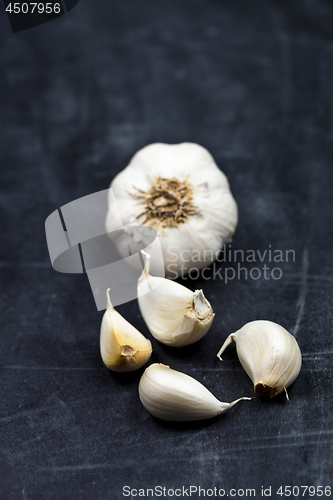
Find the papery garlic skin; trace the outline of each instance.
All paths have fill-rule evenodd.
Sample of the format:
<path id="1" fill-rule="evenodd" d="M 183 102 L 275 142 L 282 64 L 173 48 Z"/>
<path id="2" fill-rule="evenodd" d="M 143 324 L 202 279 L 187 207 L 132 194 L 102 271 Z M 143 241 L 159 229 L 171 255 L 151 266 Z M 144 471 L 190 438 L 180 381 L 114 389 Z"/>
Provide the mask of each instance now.
<path id="1" fill-rule="evenodd" d="M 254 384 L 254 390 L 257 395 L 261 395 L 274 397 L 285 391 L 288 399 L 287 389 L 296 379 L 301 369 L 302 357 L 300 349 L 296 340 L 290 333 L 281 326 L 271 321 L 260 320 L 250 322 L 245 325 L 238 331 L 229 335 L 224 343 L 217 356 L 221 359 L 221 355 L 225 349 L 232 341 L 236 341 L 236 346 L 237 354 L 242 365 Z"/>
<path id="2" fill-rule="evenodd" d="M 109 200 L 109 210 L 106 220 L 106 228 L 108 232 L 112 231 L 114 203 L 116 203 L 124 226 L 146 225 L 156 229 L 161 243 L 165 267 L 165 275 L 174 279 L 187 272 L 192 268 L 201 269 L 215 261 L 220 250 L 231 238 L 235 231 L 238 220 L 237 205 L 230 191 L 228 180 L 215 163 L 213 158 L 205 148 L 193 143 L 185 143 L 173 145 L 158 143 L 147 146 L 135 154 L 127 167 L 115 177 L 110 186 L 113 193 Z M 125 232 L 120 232 L 112 236 L 120 254 L 126 257 L 129 245 L 134 253 L 140 251 L 149 244 L 143 233 L 140 240 Z M 156 249 L 147 249 L 152 255 L 152 274 L 157 274 L 155 267 L 159 255 L 155 255 Z"/>
<path id="3" fill-rule="evenodd" d="M 128 372 L 136 370 L 142 367 L 151 358 L 152 349 L 150 341 L 144 337 L 141 333 L 119 314 L 112 306 L 108 289 L 107 296 L 107 308 L 103 316 L 100 334 L 100 350 L 102 359 L 104 363 L 110 370 L 118 372 Z"/>
<path id="4" fill-rule="evenodd" d="M 197 290 L 193 292 L 179 283 L 164 278 L 154 277 L 149 275 L 150 255 L 143 251 L 142 252 L 146 259 L 145 266 L 138 282 L 138 300 L 141 313 L 152 335 L 161 342 L 167 345 L 181 347 L 195 343 L 199 340 L 207 333 L 211 326 L 215 315 L 210 304 L 204 296 L 202 290 Z"/>
<path id="5" fill-rule="evenodd" d="M 207 419 L 211 418 L 227 411 L 241 400 L 248 400 L 252 398 L 241 398 L 229 403 L 220 402 L 210 391 L 195 379 L 181 372 L 172 369 L 168 366 L 156 363 L 149 366 L 145 371 L 141 378 L 139 385 L 139 396 L 142 403 L 149 413 L 158 418 L 169 421 L 193 421 Z"/>

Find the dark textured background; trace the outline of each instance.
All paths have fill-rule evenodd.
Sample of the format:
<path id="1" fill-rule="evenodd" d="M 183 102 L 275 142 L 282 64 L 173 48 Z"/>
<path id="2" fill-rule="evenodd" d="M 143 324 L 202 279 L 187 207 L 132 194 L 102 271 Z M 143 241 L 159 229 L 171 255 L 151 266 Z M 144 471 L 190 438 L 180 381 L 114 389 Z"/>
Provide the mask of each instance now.
<path id="1" fill-rule="evenodd" d="M 332 281 L 333 39 L 333 6 L 331 1 L 151 0 L 83 1 L 59 20 L 13 35 L 3 8 L 0 17 L 0 68 L 1 129 L 0 146 L 1 218 L 0 272 L 1 282 L 0 343 L 0 500 L 121 499 L 124 484 L 138 488 L 159 485 L 171 488 L 193 485 L 204 487 L 249 488 L 273 487 L 273 492 L 281 485 L 328 485 L 332 479 Z M 99 330 L 102 312 L 98 313 L 86 276 L 58 274 L 50 266 L 43 223 L 50 213 L 67 202 L 105 188 L 139 148 L 156 141 L 175 143 L 191 140 L 205 146 L 228 177 L 239 208 L 240 221 L 232 246 L 238 249 L 295 249 L 297 261 L 282 264 L 282 280 L 235 280 L 224 286 L 221 280 L 187 283 L 194 288 L 203 287 L 217 314 L 209 334 L 196 345 L 176 351 L 153 340 L 153 361 L 166 363 L 199 379 L 222 401 L 253 395 L 251 382 L 239 364 L 234 347 L 227 349 L 222 364 L 215 355 L 226 336 L 252 319 L 273 319 L 295 334 L 303 352 L 303 366 L 300 376 L 289 391 L 290 403 L 282 395 L 271 401 L 258 398 L 238 405 L 223 417 L 196 424 L 167 424 L 152 418 L 139 402 L 137 388 L 142 371 L 126 376 L 111 374 L 101 363 L 99 352 Z M 150 339 L 135 301 L 118 309 Z"/>

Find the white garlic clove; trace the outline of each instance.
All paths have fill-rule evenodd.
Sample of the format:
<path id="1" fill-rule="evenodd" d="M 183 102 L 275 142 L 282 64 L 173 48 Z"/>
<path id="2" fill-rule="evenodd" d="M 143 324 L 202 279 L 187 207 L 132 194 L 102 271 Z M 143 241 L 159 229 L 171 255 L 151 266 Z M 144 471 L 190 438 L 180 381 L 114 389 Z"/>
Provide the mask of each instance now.
<path id="1" fill-rule="evenodd" d="M 176 282 L 164 278 L 149 276 L 150 255 L 143 251 L 142 252 L 146 259 L 145 267 L 138 281 L 138 300 L 141 313 L 152 335 L 161 342 L 167 345 L 180 347 L 194 343 L 201 339 L 208 331 L 211 325 L 215 315 L 211 306 L 201 290 L 192 291 Z"/>
<path id="2" fill-rule="evenodd" d="M 284 391 L 288 399 L 288 395 L 286 390 L 295 380 L 300 372 L 302 360 L 301 351 L 295 338 L 286 330 L 282 326 L 270 321 L 259 320 L 257 321 L 249 322 L 236 332 L 229 335 L 217 355 L 222 360 L 221 355 L 225 349 L 232 341 L 236 341 L 236 346 L 237 354 L 242 365 L 254 384 L 254 390 L 257 395 L 274 397 Z"/>
<path id="3" fill-rule="evenodd" d="M 169 421 L 193 421 L 207 419 L 211 418 L 227 411 L 241 400 L 251 400 L 245 397 L 236 400 L 231 403 L 220 402 L 210 391 L 195 379 L 181 372 L 172 369 L 168 366 L 158 363 L 149 366 L 145 371 L 141 378 L 139 385 L 139 396 L 142 403 L 149 413 L 158 418 Z"/>
<path id="4" fill-rule="evenodd" d="M 109 288 L 107 294 L 107 308 L 103 316 L 100 334 L 100 350 L 102 359 L 104 363 L 110 370 L 118 372 L 127 372 L 136 370 L 142 367 L 151 357 L 152 349 L 150 341 L 144 337 L 141 333 L 126 320 L 113 308 L 109 295 Z"/>
<path id="5" fill-rule="evenodd" d="M 174 279 L 192 269 L 201 269 L 209 265 L 216 259 L 221 248 L 229 242 L 236 229 L 238 218 L 237 205 L 230 191 L 228 180 L 218 167 L 210 153 L 203 147 L 193 143 L 169 144 L 156 143 L 147 146 L 136 153 L 126 168 L 115 177 L 110 186 L 113 194 L 109 199 L 109 211 L 106 220 L 106 229 L 109 234 L 113 228 L 113 214 L 115 209 L 120 210 L 123 226 L 149 226 L 155 229 L 159 236 L 165 264 L 165 275 Z M 129 245 L 134 254 L 149 244 L 143 233 L 140 241 L 132 235 L 120 232 L 111 235 L 121 255 L 127 258 Z M 151 248 L 153 274 L 160 274 L 155 267 L 160 261 L 160 248 Z"/>

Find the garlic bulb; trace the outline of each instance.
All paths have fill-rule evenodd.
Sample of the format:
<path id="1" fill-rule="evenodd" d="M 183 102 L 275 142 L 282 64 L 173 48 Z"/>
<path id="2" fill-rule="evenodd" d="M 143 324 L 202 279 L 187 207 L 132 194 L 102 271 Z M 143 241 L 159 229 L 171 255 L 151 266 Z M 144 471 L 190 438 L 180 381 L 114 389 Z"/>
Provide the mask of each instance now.
<path id="1" fill-rule="evenodd" d="M 215 315 L 211 306 L 201 290 L 192 291 L 178 283 L 164 278 L 149 276 L 150 255 L 143 251 L 142 252 L 146 259 L 145 266 L 138 282 L 138 300 L 141 313 L 152 335 L 161 342 L 167 345 L 180 347 L 194 343 L 201 339 L 208 331 L 211 325 Z"/>
<path id="2" fill-rule="evenodd" d="M 181 271 L 184 275 L 192 268 L 200 270 L 215 260 L 221 248 L 231 239 L 238 221 L 237 205 L 230 191 L 227 178 L 218 168 L 209 152 L 198 144 L 186 143 L 172 145 L 157 143 L 147 146 L 135 154 L 128 166 L 114 178 L 110 186 L 109 211 L 106 220 L 106 227 L 108 232 L 112 231 L 114 208 L 118 209 L 124 226 L 139 226 L 144 225 L 156 229 L 161 242 L 166 276 L 173 278 L 179 277 Z M 127 257 L 129 245 L 134 253 L 148 246 L 152 239 L 145 241 L 144 231 L 140 241 L 124 231 L 111 235 L 121 255 Z M 152 272 L 157 275 L 155 268 L 157 257 L 154 248 L 148 250 L 152 256 Z"/>
<path id="3" fill-rule="evenodd" d="M 158 418 L 170 421 L 191 421 L 207 419 L 211 418 L 227 411 L 241 400 L 251 400 L 245 397 L 236 400 L 231 403 L 220 402 L 211 392 L 195 379 L 181 372 L 172 369 L 168 366 L 158 363 L 149 366 L 145 371 L 141 378 L 139 385 L 139 396 L 142 403 L 149 413 Z"/>
<path id="4" fill-rule="evenodd" d="M 225 349 L 232 341 L 236 341 L 236 348 L 239 359 L 243 367 L 251 379 L 254 385 L 254 390 L 257 395 L 261 395 L 273 397 L 285 391 L 288 400 L 286 388 L 294 382 L 300 372 L 302 359 L 301 352 L 295 338 L 286 330 L 281 326 L 273 322 L 261 320 L 249 322 L 236 332 L 229 335 L 217 355 L 222 360 L 221 355 Z"/>
<path id="5" fill-rule="evenodd" d="M 151 343 L 135 328 L 127 321 L 113 308 L 109 295 L 109 288 L 107 291 L 107 308 L 102 320 L 100 335 L 100 346 L 101 356 L 104 363 L 109 369 L 118 372 L 127 372 L 136 370 L 142 367 L 150 358 L 152 351 Z"/>

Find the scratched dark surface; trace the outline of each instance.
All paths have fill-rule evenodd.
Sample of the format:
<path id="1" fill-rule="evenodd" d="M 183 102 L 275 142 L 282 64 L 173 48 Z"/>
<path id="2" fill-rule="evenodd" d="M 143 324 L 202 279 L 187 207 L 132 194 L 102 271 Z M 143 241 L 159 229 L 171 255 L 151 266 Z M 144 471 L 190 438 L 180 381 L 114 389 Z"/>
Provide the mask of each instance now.
<path id="1" fill-rule="evenodd" d="M 0 277 L 1 281 L 0 346 L 0 500 L 121 499 L 124 484 L 136 488 L 199 486 L 203 488 L 255 488 L 259 498 L 262 487 L 272 486 L 272 498 L 280 485 L 332 485 L 332 268 L 333 52 L 333 4 L 329 1 L 260 1 L 138 0 L 83 1 L 59 20 L 13 35 L 4 11 L 0 15 L 0 49 L 1 149 L 0 153 L 1 213 Z M 234 280 L 225 285 L 221 279 L 184 283 L 193 288 L 203 287 L 217 314 L 210 333 L 196 345 L 176 351 L 153 340 L 153 362 L 163 362 L 200 380 L 222 401 L 253 395 L 252 384 L 238 362 L 234 346 L 227 350 L 222 364 L 215 355 L 227 335 L 253 319 L 270 319 L 281 324 L 296 336 L 304 356 L 300 377 L 289 390 L 290 402 L 282 395 L 273 400 L 256 399 L 238 405 L 226 415 L 207 422 L 188 425 L 169 424 L 152 418 L 140 404 L 137 389 L 142 370 L 129 376 L 112 375 L 103 365 L 99 353 L 99 328 L 103 312 L 97 312 L 87 278 L 83 275 L 63 275 L 52 270 L 45 241 L 44 222 L 49 214 L 67 202 L 105 188 L 139 148 L 156 141 L 175 143 L 192 140 L 205 146 L 228 177 L 239 208 L 239 224 L 231 248 L 247 250 L 294 249 L 295 261 L 278 263 L 283 273 L 282 279 Z M 135 301 L 119 308 L 128 320 L 150 338 Z M 264 263 L 245 263 L 248 270 Z"/>

